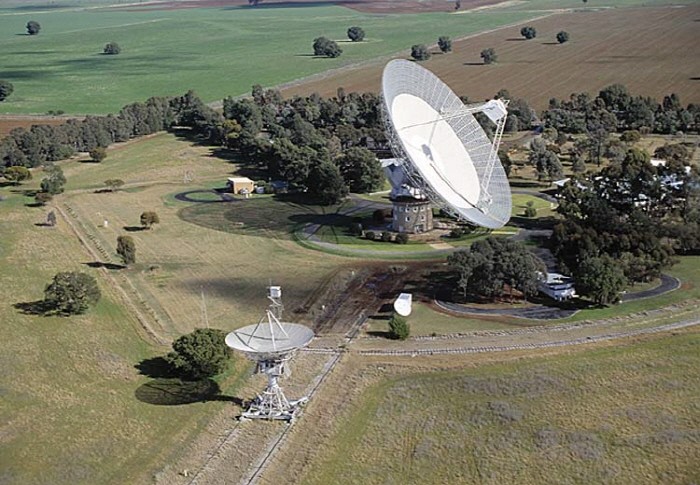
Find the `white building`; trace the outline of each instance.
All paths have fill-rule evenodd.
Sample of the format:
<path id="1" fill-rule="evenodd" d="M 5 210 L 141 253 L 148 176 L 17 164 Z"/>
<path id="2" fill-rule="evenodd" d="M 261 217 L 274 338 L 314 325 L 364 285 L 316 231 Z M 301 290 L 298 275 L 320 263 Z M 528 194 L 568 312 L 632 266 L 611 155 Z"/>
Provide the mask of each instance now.
<path id="1" fill-rule="evenodd" d="M 576 297 L 574 278 L 557 273 L 547 273 L 546 276 L 541 274 L 541 278 L 538 284 L 538 290 L 557 301 L 561 301 Z"/>

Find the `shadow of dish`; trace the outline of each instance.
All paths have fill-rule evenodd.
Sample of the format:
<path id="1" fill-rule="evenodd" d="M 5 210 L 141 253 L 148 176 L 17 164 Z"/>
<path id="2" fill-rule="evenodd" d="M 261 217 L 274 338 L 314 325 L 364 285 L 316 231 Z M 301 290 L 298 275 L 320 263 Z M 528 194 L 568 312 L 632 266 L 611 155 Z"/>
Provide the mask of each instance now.
<path id="1" fill-rule="evenodd" d="M 186 405 L 200 402 L 221 401 L 228 401 L 240 406 L 243 404 L 242 400 L 234 397 L 221 395 L 221 391 L 219 385 L 211 379 L 205 379 L 193 381 L 189 381 L 176 378 L 156 378 L 142 385 L 135 390 L 135 397 L 140 401 L 148 404 L 166 406 Z"/>

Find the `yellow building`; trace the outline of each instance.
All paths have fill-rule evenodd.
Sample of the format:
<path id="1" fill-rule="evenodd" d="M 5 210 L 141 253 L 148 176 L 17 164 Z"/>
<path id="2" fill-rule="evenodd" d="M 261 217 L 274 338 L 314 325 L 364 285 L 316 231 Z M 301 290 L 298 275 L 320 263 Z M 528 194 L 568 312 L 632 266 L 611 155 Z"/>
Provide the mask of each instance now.
<path id="1" fill-rule="evenodd" d="M 229 180 L 227 185 L 231 192 L 235 194 L 253 194 L 255 186 L 254 181 L 246 177 L 232 177 L 227 179 Z"/>

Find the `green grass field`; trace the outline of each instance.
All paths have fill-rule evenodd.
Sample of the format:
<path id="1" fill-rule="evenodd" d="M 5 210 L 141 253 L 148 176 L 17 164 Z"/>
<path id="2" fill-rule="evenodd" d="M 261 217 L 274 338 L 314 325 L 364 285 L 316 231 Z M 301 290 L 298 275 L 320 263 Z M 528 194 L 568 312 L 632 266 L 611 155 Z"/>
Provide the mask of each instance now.
<path id="1" fill-rule="evenodd" d="M 130 11 L 109 9 L 32 11 L 25 8 L 7 9 L 0 13 L 0 49 L 3 59 L 2 78 L 14 83 L 14 93 L 0 105 L 0 113 L 44 113 L 50 110 L 61 110 L 67 113 L 100 113 L 115 112 L 124 105 L 153 96 L 179 95 L 192 88 L 206 101 L 219 100 L 226 96 L 248 93 L 253 84 L 271 86 L 342 66 L 402 51 L 408 55 L 411 45 L 418 43 L 434 43 L 440 35 L 459 37 L 526 19 L 534 15 L 527 12 L 501 13 L 394 15 L 367 15 L 336 6 L 308 6 L 301 8 L 212 8 Z M 313 58 L 311 46 L 314 37 L 325 36 L 339 41 L 344 53 L 337 59 Z M 351 25 L 361 25 L 368 35 L 363 43 L 347 42 L 346 32 Z M 121 45 L 122 53 L 116 56 L 102 56 L 102 47 L 111 40 Z M 33 19 L 43 27 L 37 36 L 24 35 L 26 22 Z"/>
<path id="2" fill-rule="evenodd" d="M 309 484 L 343 483 L 392 484 L 443 483 L 693 483 L 700 478 L 697 466 L 700 386 L 700 375 L 695 371 L 700 362 L 700 334 L 693 332 L 593 350 L 585 349 L 562 355 L 517 360 L 502 364 L 483 364 L 457 371 L 417 374 L 404 370 L 401 377 L 389 379 L 365 391 L 334 434 L 332 442 L 317 453 L 302 481 Z"/>

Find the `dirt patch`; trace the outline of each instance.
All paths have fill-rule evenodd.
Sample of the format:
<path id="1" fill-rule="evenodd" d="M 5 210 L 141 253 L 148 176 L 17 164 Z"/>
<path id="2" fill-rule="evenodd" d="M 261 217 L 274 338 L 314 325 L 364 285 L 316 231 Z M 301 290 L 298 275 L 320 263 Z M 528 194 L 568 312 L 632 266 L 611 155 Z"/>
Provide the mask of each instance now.
<path id="1" fill-rule="evenodd" d="M 333 5 L 341 6 L 365 13 L 394 13 L 450 12 L 454 10 L 454 3 L 446 0 L 309 0 L 287 0 L 283 1 L 261 0 L 257 7 L 249 7 L 258 9 L 275 8 L 294 8 Z M 249 6 L 249 2 L 245 0 L 191 0 L 189 1 L 174 1 L 150 2 L 140 5 L 117 6 L 113 8 L 121 10 L 139 11 L 150 10 L 149 11 L 197 8 L 227 8 Z M 504 0 L 462 0 L 460 11 L 464 11 L 503 3 Z"/>
<path id="2" fill-rule="evenodd" d="M 0 139 L 6 137 L 13 129 L 20 128 L 28 129 L 34 125 L 46 125 L 55 126 L 63 124 L 76 117 L 35 116 L 10 116 L 4 115 L 0 117 Z"/>
<path id="3" fill-rule="evenodd" d="M 508 89 L 512 95 L 524 98 L 538 110 L 546 109 L 550 97 L 567 98 L 574 92 L 596 93 L 604 87 L 616 83 L 625 84 L 632 93 L 653 97 L 659 100 L 673 92 L 679 95 L 683 104 L 700 102 L 699 78 L 700 58 L 688 46 L 697 43 L 697 19 L 700 15 L 700 5 L 680 8 L 632 8 L 569 12 L 526 23 L 537 29 L 537 37 L 529 41 L 520 41 L 519 26 L 513 26 L 453 42 L 453 53 L 437 54 L 422 64 L 434 72 L 459 94 L 477 100 L 489 98 L 502 88 Z M 378 92 L 384 61 L 373 63 L 317 77 L 282 89 L 284 96 L 307 95 L 316 92 L 324 96 L 335 96 L 340 86 L 347 92 Z M 498 64 L 488 66 L 481 64 L 480 51 L 492 46 L 498 54 Z M 570 34 L 570 41 L 560 45 L 555 40 L 556 33 L 563 30 Z"/>

